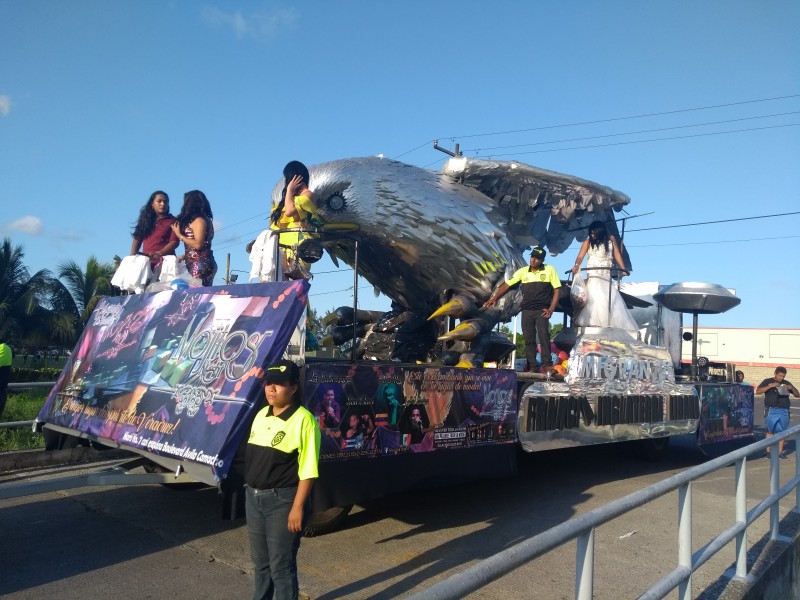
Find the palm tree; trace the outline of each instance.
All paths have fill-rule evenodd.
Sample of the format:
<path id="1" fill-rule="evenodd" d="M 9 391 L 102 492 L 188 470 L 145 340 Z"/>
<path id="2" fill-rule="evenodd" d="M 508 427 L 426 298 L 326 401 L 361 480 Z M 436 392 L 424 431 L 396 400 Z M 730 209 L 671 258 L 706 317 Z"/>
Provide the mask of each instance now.
<path id="1" fill-rule="evenodd" d="M 73 346 L 83 329 L 83 323 L 71 294 L 61 281 L 51 277 L 47 300 L 49 320 L 48 327 L 51 340 L 65 346 Z"/>
<path id="2" fill-rule="evenodd" d="M 54 343 L 61 345 L 71 345 L 75 342 L 80 331 L 79 315 L 70 294 L 61 282 L 53 278 L 49 270 L 43 269 L 31 276 L 23 263 L 24 252 L 22 245 L 12 246 L 10 238 L 5 238 L 0 248 L 0 340 L 8 341 L 16 345 L 37 346 L 48 346 Z"/>
<path id="3" fill-rule="evenodd" d="M 23 263 L 24 252 L 22 245 L 12 246 L 10 238 L 5 238 L 0 246 L 0 339 L 20 344 L 30 327 L 41 321 L 44 316 L 40 311 L 49 294 L 51 282 L 50 273 L 44 269 L 31 276 Z"/>
<path id="4" fill-rule="evenodd" d="M 100 297 L 113 294 L 111 283 L 115 270 L 113 265 L 100 262 L 92 255 L 87 261 L 85 270 L 72 260 L 58 264 L 58 278 L 64 281 L 64 285 L 70 294 L 83 323 L 87 322 L 91 313 Z"/>

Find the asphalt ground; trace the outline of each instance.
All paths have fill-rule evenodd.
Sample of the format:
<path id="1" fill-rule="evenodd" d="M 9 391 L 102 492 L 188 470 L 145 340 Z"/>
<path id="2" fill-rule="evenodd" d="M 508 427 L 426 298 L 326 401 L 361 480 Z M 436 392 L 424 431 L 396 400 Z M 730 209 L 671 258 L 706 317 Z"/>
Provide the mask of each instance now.
<path id="1" fill-rule="evenodd" d="M 616 446 L 585 447 L 520 456 L 520 474 L 516 477 L 396 495 L 355 507 L 341 531 L 303 540 L 299 554 L 301 592 L 307 599 L 326 600 L 337 598 L 401 598 L 568 519 L 703 462 L 690 437 L 674 439 L 665 459 L 655 464 L 629 458 Z M 134 596 L 138 598 L 248 598 L 252 591 L 252 570 L 243 521 L 225 522 L 220 519 L 221 505 L 217 491 L 209 488 L 181 491 L 149 485 L 145 486 L 80 488 L 0 501 L 0 596 L 11 599 L 51 597 L 80 599 Z M 596 533 L 595 598 L 634 598 L 677 565 L 677 493 L 673 493 L 600 527 Z M 569 543 L 472 594 L 469 598 L 574 598 L 575 543 Z M 694 546 L 695 550 L 734 522 L 733 466 L 693 483 Z M 0 474 L 0 484 L 67 475 L 114 464 L 119 460 L 91 465 L 34 468 Z M 732 543 L 694 574 L 694 596 L 713 585 L 735 558 Z M 748 509 L 760 501 L 769 489 L 769 461 L 759 457 L 748 463 Z M 768 531 L 767 516 L 761 517 L 748 534 L 751 545 Z M 790 460 L 780 462 L 782 483 L 794 474 L 796 454 L 790 445 Z M 792 494 L 781 502 L 781 515 L 792 510 Z"/>

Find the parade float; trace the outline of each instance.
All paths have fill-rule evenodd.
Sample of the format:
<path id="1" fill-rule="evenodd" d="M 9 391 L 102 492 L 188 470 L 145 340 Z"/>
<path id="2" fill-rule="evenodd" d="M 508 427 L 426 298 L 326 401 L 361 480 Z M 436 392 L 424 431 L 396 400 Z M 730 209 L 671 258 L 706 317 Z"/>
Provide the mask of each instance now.
<path id="1" fill-rule="evenodd" d="M 483 304 L 510 273 L 525 265 L 523 250 L 542 243 L 555 255 L 584 238 L 587 224 L 601 219 L 616 236 L 620 234 L 613 215 L 629 202 L 628 197 L 606 186 L 518 163 L 452 157 L 438 173 L 382 158 L 347 159 L 311 167 L 311 181 L 320 220 L 296 251 L 311 263 L 325 250 L 335 262 L 344 262 L 393 301 L 387 313 L 359 310 L 356 284 L 353 307 L 343 307 L 323 319 L 327 329 L 315 335 L 332 339 L 325 351 L 306 352 L 306 308 L 315 284 L 304 279 L 161 291 L 101 299 L 37 420 L 47 429 L 138 453 L 153 467 L 224 490 L 230 515 L 236 515 L 239 452 L 253 417 L 263 403 L 263 369 L 285 354 L 303 366 L 303 399 L 322 429 L 320 477 L 313 489 L 314 529 L 320 531 L 338 524 L 352 505 L 394 492 L 515 474 L 518 449 L 530 452 L 601 443 L 625 442 L 651 457 L 662 451 L 671 436 L 692 434 L 704 450 L 753 437 L 753 389 L 733 383 L 731 366 L 712 373 L 695 354 L 688 373 L 680 365 L 681 313 L 697 315 L 722 312 L 736 306 L 740 299 L 720 285 L 686 283 L 620 290 L 641 329 L 633 333 L 606 327 L 572 327 L 573 308 L 566 293 L 559 305 L 565 327 L 552 342 L 567 358 L 564 376 L 521 372 L 505 367 L 515 346 L 495 329 L 520 311 L 520 294 L 514 289 L 488 310 Z"/>

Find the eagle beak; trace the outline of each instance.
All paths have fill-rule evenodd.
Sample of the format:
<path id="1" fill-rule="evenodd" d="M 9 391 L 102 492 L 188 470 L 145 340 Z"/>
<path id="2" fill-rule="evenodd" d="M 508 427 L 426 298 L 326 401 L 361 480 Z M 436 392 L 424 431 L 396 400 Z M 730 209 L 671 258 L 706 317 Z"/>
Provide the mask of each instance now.
<path id="1" fill-rule="evenodd" d="M 471 319 L 462 322 L 452 330 L 443 335 L 438 338 L 440 340 L 463 340 L 468 341 L 489 330 L 489 323 L 483 319 Z"/>
<path id="2" fill-rule="evenodd" d="M 470 299 L 462 295 L 456 295 L 448 302 L 439 307 L 428 319 L 429 320 L 442 316 L 461 317 L 475 309 L 475 303 Z"/>

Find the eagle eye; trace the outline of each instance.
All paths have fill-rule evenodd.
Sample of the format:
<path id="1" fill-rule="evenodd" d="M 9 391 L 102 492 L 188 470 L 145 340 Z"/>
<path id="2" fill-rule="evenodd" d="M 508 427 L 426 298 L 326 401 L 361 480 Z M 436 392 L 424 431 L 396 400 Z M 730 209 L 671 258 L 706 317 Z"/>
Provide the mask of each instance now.
<path id="1" fill-rule="evenodd" d="M 325 205 L 328 210 L 334 213 L 339 213 L 343 212 L 347 209 L 347 205 L 346 201 L 343 196 L 337 193 L 329 196 L 325 202 Z"/>

